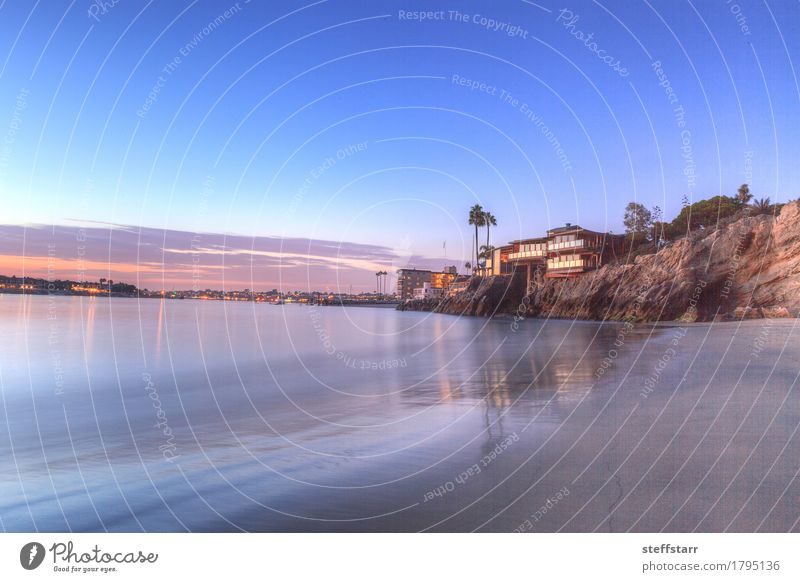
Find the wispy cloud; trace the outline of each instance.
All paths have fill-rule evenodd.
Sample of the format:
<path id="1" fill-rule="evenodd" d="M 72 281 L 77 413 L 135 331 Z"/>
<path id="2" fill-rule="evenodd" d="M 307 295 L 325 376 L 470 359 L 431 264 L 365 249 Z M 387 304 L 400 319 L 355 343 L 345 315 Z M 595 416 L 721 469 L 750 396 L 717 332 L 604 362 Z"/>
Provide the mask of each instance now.
<path id="1" fill-rule="evenodd" d="M 189 288 L 196 284 L 212 288 L 346 289 L 352 285 L 354 290 L 374 289 L 376 271 L 383 270 L 393 273 L 396 269 L 410 264 L 422 268 L 442 268 L 443 259 L 412 256 L 400 245 L 401 251 L 378 245 L 299 238 L 255 237 L 158 229 L 115 224 L 84 224 L 78 226 L 0 225 L 0 273 L 70 279 L 106 277 L 151 288 Z"/>

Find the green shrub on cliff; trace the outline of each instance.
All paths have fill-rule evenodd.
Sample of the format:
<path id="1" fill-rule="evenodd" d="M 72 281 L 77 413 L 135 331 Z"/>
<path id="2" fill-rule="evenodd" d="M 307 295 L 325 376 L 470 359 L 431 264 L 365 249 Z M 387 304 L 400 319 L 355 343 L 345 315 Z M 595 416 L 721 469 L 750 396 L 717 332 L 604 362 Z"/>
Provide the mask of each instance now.
<path id="1" fill-rule="evenodd" d="M 669 234 L 668 238 L 683 236 L 692 230 L 714 228 L 720 220 L 736 214 L 742 207 L 742 203 L 736 199 L 723 195 L 718 195 L 706 200 L 702 200 L 684 206 L 679 214 L 668 226 Z"/>

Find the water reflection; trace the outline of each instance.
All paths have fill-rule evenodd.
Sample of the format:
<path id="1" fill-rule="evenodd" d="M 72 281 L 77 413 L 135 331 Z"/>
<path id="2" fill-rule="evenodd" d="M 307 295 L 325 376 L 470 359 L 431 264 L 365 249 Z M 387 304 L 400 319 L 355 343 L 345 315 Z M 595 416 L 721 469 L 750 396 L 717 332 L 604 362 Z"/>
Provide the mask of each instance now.
<path id="1" fill-rule="evenodd" d="M 162 298 L 159 302 L 158 313 L 158 318 L 155 335 L 155 339 L 156 347 L 155 352 L 156 356 L 155 363 L 156 367 L 160 365 L 160 359 L 162 351 L 162 341 L 164 320 L 165 306 L 166 299 Z"/>
<path id="2" fill-rule="evenodd" d="M 51 475 L 55 484 L 81 482 L 76 457 L 87 468 L 87 495 L 72 494 L 66 518 L 61 513 L 46 482 L 26 478 L 24 491 L 15 473 L 0 477 L 2 523 L 13 529 L 30 527 L 33 519 L 41 529 L 91 529 L 108 520 L 122 529 L 136 529 L 137 520 L 118 514 L 122 497 L 145 529 L 178 530 L 177 519 L 195 529 L 219 521 L 203 500 L 212 499 L 214 508 L 241 516 L 253 509 L 230 485 L 248 490 L 260 502 L 294 514 L 321 511 L 312 501 L 322 487 L 356 487 L 391 482 L 404 484 L 391 492 L 377 489 L 371 500 L 377 513 L 409 501 L 408 494 L 418 479 L 448 480 L 533 422 L 536 430 L 549 430 L 568 416 L 590 389 L 594 372 L 617 333 L 614 327 L 528 320 L 512 332 L 510 322 L 361 308 L 319 308 L 320 328 L 328 332 L 338 351 L 360 362 L 406 361 L 403 367 L 350 367 L 324 349 L 306 306 L 279 307 L 158 300 L 56 298 L 62 333 L 59 345 L 69 380 L 64 396 L 53 397 L 47 297 L 21 297 L 17 303 L 0 302 L 0 320 L 11 335 L 20 338 L 13 360 L 30 363 L 29 371 L 1 362 L 10 438 L 0 442 L 0 456 L 12 459 L 12 450 L 26 474 Z M 40 442 L 29 399 L 14 398 L 14 391 L 30 382 L 44 392 L 35 404 L 38 418 L 48 420 L 43 430 L 48 454 L 22 444 Z M 158 450 L 166 441 L 159 422 L 172 431 L 180 461 L 171 465 Z M 155 494 L 161 494 L 174 514 L 152 507 Z M 26 499 L 32 494 L 42 500 L 28 514 Z M 348 506 L 348 516 L 366 509 L 362 501 Z M 87 501 L 96 500 L 97 514 Z"/>
<path id="3" fill-rule="evenodd" d="M 81 309 L 86 309 L 85 320 L 85 324 L 83 318 L 81 321 L 83 329 L 82 330 L 84 338 L 83 344 L 84 356 L 87 360 L 91 359 L 94 343 L 95 317 L 98 302 L 96 296 L 90 296 L 85 301 L 81 297 Z"/>

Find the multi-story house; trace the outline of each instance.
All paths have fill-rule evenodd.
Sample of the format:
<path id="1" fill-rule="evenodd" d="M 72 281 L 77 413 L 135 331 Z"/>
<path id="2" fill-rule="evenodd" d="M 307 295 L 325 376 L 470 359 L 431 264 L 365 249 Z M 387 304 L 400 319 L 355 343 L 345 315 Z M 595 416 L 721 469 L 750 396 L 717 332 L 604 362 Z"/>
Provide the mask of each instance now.
<path id="1" fill-rule="evenodd" d="M 506 274 L 521 272 L 525 274 L 528 292 L 530 292 L 532 284 L 537 277 L 536 273 L 542 273 L 546 267 L 547 253 L 547 237 L 514 240 L 507 245 L 495 249 L 491 260 L 487 265 L 488 272 L 493 275 Z"/>
<path id="2" fill-rule="evenodd" d="M 592 231 L 568 223 L 564 226 L 549 230 L 546 237 L 533 238 L 517 240 L 496 249 L 491 259 L 487 264 L 487 272 L 493 275 L 508 274 L 522 270 L 526 277 L 528 293 L 532 292 L 532 286 L 543 275 L 547 277 L 569 277 L 595 270 L 610 261 L 622 257 L 625 247 L 625 236 Z"/>
<path id="3" fill-rule="evenodd" d="M 513 251 L 509 252 L 507 260 L 513 266 L 512 270 L 525 272 L 526 280 L 526 288 L 528 293 L 532 292 L 532 287 L 537 278 L 537 273 L 543 273 L 546 267 L 548 238 L 542 237 L 516 240 L 511 243 Z"/>
<path id="4" fill-rule="evenodd" d="M 607 263 L 622 256 L 625 248 L 625 236 L 586 230 L 579 226 L 568 223 L 565 226 L 549 230 L 547 234 L 547 259 L 545 276 L 549 278 L 558 277 L 572 277 L 586 272 L 595 270 Z"/>
<path id="5" fill-rule="evenodd" d="M 494 249 L 492 256 L 487 259 L 485 266 L 486 274 L 491 275 L 508 274 L 512 272 L 512 266 L 508 261 L 508 255 L 513 249 L 513 244 L 508 244 Z"/>

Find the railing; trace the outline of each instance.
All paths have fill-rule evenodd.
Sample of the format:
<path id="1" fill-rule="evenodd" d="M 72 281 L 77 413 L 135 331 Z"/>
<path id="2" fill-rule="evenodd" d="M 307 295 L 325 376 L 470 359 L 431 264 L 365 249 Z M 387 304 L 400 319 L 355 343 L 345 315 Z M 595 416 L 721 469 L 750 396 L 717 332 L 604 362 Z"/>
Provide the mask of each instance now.
<path id="1" fill-rule="evenodd" d="M 575 240 L 558 243 L 550 242 L 547 243 L 547 247 L 548 251 L 553 251 L 565 249 L 569 249 L 582 248 L 586 246 L 586 241 L 582 239 Z"/>
<path id="2" fill-rule="evenodd" d="M 574 259 L 576 260 L 558 261 L 552 260 L 548 260 L 547 264 L 547 268 L 550 270 L 568 269 L 577 268 L 585 268 L 588 262 L 583 259 Z"/>
<path id="3" fill-rule="evenodd" d="M 527 258 L 540 258 L 545 256 L 546 252 L 543 248 L 542 250 L 525 251 L 515 252 L 509 253 L 508 258 L 510 260 L 520 259 Z"/>

